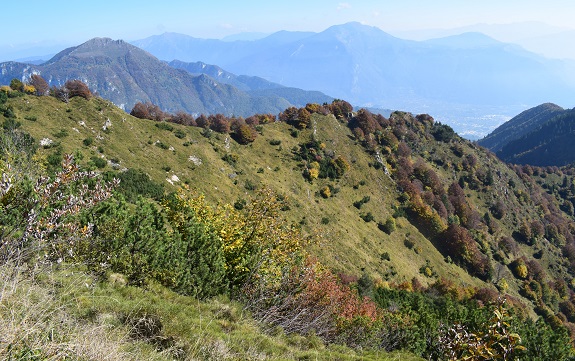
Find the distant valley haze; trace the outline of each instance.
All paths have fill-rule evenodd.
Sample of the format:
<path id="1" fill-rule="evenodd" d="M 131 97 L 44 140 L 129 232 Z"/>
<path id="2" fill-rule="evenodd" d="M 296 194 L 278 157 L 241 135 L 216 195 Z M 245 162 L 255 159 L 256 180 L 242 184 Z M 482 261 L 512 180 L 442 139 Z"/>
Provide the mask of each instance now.
<path id="1" fill-rule="evenodd" d="M 571 96 L 575 91 L 575 32 L 570 15 L 575 13 L 575 3 L 567 1 L 487 1 L 472 3 L 445 0 L 433 2 L 413 1 L 392 2 L 354 1 L 275 2 L 249 1 L 244 2 L 216 1 L 205 3 L 178 1 L 144 4 L 135 1 L 82 3 L 71 6 L 62 0 L 49 3 L 32 1 L 25 11 L 15 4 L 3 4 L 3 12 L 15 15 L 7 17 L 5 26 L 16 30 L 0 40 L 0 61 L 40 64 L 66 48 L 78 46 L 93 38 L 123 39 L 164 61 L 199 62 L 218 67 L 235 76 L 257 77 L 281 86 L 319 92 L 327 96 L 344 99 L 359 107 L 410 111 L 414 113 L 429 113 L 437 120 L 450 125 L 462 136 L 472 139 L 481 138 L 510 118 L 529 108 L 549 101 L 567 109 L 575 106 Z M 21 17 L 29 19 L 23 27 Z"/>

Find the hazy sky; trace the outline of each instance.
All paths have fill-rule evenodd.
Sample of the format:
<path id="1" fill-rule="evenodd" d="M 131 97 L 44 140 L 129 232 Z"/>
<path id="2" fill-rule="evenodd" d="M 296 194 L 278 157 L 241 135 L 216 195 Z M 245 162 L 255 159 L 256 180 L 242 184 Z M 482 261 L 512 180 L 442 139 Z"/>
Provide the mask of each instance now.
<path id="1" fill-rule="evenodd" d="M 1 3 L 3 35 L 0 39 L 0 51 L 24 43 L 35 44 L 46 42 L 76 45 L 95 37 L 110 37 L 116 39 L 135 40 L 166 32 L 176 32 L 198 37 L 218 38 L 242 32 L 261 32 L 270 33 L 281 30 L 321 31 L 332 25 L 355 21 L 378 27 L 385 31 L 456 27 L 480 23 L 507 23 L 527 21 L 538 21 L 557 26 L 574 27 L 575 1 L 571 0 L 408 0 L 346 0 L 342 1 L 322 0 L 174 0 L 153 1 L 131 0 L 67 1 L 61 0 L 29 0 L 25 2 L 7 1 Z"/>

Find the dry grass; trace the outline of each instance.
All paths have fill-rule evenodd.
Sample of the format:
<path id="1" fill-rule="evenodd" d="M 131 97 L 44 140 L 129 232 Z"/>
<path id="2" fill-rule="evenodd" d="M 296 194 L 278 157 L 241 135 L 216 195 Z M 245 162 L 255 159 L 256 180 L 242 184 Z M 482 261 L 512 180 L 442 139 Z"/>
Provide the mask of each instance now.
<path id="1" fill-rule="evenodd" d="M 137 360 L 128 352 L 124 351 L 126 343 L 125 335 L 104 322 L 90 323 L 81 323 L 69 314 L 68 309 L 70 305 L 61 303 L 61 293 L 68 290 L 58 289 L 58 285 L 42 278 L 50 275 L 50 272 L 40 272 L 15 265 L 5 265 L 0 268 L 0 330 L 0 359 L 30 359 L 55 360 L 70 359 L 93 360 Z M 79 278 L 70 284 L 77 284 L 82 280 Z"/>
<path id="2" fill-rule="evenodd" d="M 398 357 L 407 360 L 421 360 L 415 356 L 403 353 L 365 352 L 336 345 L 325 345 L 317 336 L 293 334 L 287 335 L 279 329 L 269 334 L 263 333 L 256 323 L 239 305 L 223 298 L 204 302 L 189 297 L 178 295 L 160 286 L 152 285 L 146 289 L 128 286 L 119 282 L 98 282 L 75 266 L 61 267 L 57 269 L 30 269 L 7 264 L 0 267 L 0 360 L 104 360 L 108 361 L 123 360 L 288 360 L 303 359 L 326 360 L 394 360 Z"/>

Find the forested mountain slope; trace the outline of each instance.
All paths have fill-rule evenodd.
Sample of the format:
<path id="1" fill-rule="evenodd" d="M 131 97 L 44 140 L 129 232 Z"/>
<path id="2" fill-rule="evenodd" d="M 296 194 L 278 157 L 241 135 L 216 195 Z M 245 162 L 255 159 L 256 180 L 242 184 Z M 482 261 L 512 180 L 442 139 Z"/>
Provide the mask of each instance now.
<path id="1" fill-rule="evenodd" d="M 575 120 L 575 112 L 571 109 L 563 109 L 553 104 L 547 103 L 525 111 L 499 127 L 486 137 L 477 143 L 493 151 L 504 161 L 517 164 L 528 164 L 536 166 L 565 166 L 575 162 L 575 151 L 573 147 L 575 136 L 574 126 Z"/>

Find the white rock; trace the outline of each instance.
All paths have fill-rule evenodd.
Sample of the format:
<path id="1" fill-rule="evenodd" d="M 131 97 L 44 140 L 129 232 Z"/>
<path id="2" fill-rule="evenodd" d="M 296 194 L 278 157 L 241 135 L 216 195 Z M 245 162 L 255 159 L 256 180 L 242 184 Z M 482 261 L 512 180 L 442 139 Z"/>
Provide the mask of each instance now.
<path id="1" fill-rule="evenodd" d="M 190 155 L 188 159 L 190 161 L 194 163 L 194 165 L 198 166 L 202 164 L 202 159 L 194 155 Z"/>
<path id="2" fill-rule="evenodd" d="M 40 145 L 43 146 L 48 146 L 52 144 L 53 144 L 53 140 L 52 140 L 48 138 L 44 138 L 40 140 Z"/>

